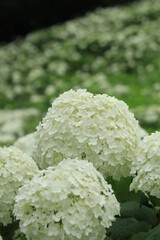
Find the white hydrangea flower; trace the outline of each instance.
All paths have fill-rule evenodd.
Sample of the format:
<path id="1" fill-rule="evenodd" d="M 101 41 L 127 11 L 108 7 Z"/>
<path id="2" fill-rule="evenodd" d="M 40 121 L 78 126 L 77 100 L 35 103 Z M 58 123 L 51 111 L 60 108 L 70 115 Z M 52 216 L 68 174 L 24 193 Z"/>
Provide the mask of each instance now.
<path id="1" fill-rule="evenodd" d="M 20 149 L 24 152 L 32 157 L 33 151 L 34 151 L 35 143 L 34 133 L 29 133 L 31 134 L 28 134 L 25 136 L 18 138 L 16 142 L 15 141 L 14 146 Z"/>
<path id="2" fill-rule="evenodd" d="M 26 181 L 31 179 L 38 171 L 37 165 L 36 164 L 32 159 L 32 158 L 27 155 L 20 150 L 20 149 L 13 147 L 0 147 L 0 222 L 4 225 L 6 225 L 12 222 L 12 213 L 15 201 L 15 197 L 17 193 L 19 187 L 21 187 Z"/>
<path id="3" fill-rule="evenodd" d="M 2 236 L 0 234 L 0 240 L 3 240 Z"/>
<path id="4" fill-rule="evenodd" d="M 146 136 L 142 141 L 138 148 L 136 161 L 133 164 L 131 174 L 136 174 L 130 187 L 131 190 L 135 190 L 136 191 L 141 190 L 141 191 L 150 193 L 153 196 L 157 196 L 155 197 L 160 198 L 160 132 L 156 132 L 149 135 L 151 136 Z"/>
<path id="5" fill-rule="evenodd" d="M 16 202 L 14 210 L 14 213 L 17 219 L 20 220 L 20 230 L 26 235 L 27 239 L 34 240 L 50 240 L 54 239 L 63 240 L 101 240 L 105 238 L 105 228 L 109 228 L 115 219 L 115 215 L 119 214 L 120 207 L 118 203 L 111 187 L 104 179 L 101 173 L 94 168 L 93 164 L 84 160 L 74 159 L 67 159 L 60 162 L 56 167 L 50 167 L 46 170 L 43 170 L 21 188 L 20 187 L 19 192 L 16 198 Z"/>
<path id="6" fill-rule="evenodd" d="M 94 95 L 84 90 L 70 91 L 66 92 L 54 101 L 46 116 L 37 128 L 37 131 L 35 135 L 36 141 L 36 157 L 38 165 L 43 169 L 57 164 L 65 158 L 73 158 L 77 157 L 80 159 L 84 159 L 92 161 L 97 170 L 106 176 L 111 176 L 115 179 L 118 179 L 122 176 L 128 176 L 130 172 L 131 163 L 135 158 L 135 153 L 140 139 L 138 132 L 138 123 L 135 119 L 133 114 L 128 110 L 128 106 L 122 101 L 117 100 L 115 97 L 111 97 L 105 94 L 101 95 Z"/>

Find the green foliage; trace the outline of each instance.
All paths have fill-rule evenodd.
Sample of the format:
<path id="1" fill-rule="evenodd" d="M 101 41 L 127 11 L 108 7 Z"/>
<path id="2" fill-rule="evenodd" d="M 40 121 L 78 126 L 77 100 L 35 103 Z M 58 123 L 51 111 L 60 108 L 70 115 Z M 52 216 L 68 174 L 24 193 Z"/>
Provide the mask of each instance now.
<path id="1" fill-rule="evenodd" d="M 125 219 L 121 218 L 120 219 L 116 219 L 118 220 L 114 223 L 113 224 L 109 230 L 109 233 L 112 239 L 113 238 L 115 240 L 124 240 L 126 239 L 135 233 L 144 231 L 148 231 L 150 228 L 150 224 L 145 221 L 138 221 L 134 218 L 129 218 Z"/>
<path id="2" fill-rule="evenodd" d="M 129 239 L 132 240 L 145 240 L 146 233 L 145 232 L 141 232 L 137 234 L 135 234 Z"/>
<path id="3" fill-rule="evenodd" d="M 149 198 L 151 203 L 156 207 L 159 209 L 160 209 L 160 199 L 155 198 L 157 197 L 151 196 Z"/>
<path id="4" fill-rule="evenodd" d="M 151 234 L 146 236 L 149 236 L 155 234 L 157 234 L 158 229 L 154 228 L 157 230 L 150 230 L 152 228 L 157 224 L 157 217 L 155 212 L 153 209 L 143 205 L 141 207 L 140 203 L 133 201 L 129 201 L 121 204 L 120 216 L 122 216 L 116 220 L 110 228 L 108 232 L 109 236 L 114 239 L 117 240 L 127 240 L 131 238 L 131 240 L 141 239 L 139 238 L 147 235 L 146 234 L 142 232 L 146 232 L 149 230 L 148 234 L 150 233 Z M 135 235 L 134 237 L 131 236 Z"/>
<path id="5" fill-rule="evenodd" d="M 159 240 L 160 238 L 160 225 L 157 226 L 148 232 L 146 233 L 139 233 L 130 238 L 130 240 Z"/>
<path id="6" fill-rule="evenodd" d="M 4 227 L 5 226 L 0 225 L 0 234 L 2 235 L 3 239 L 4 240 L 12 240 L 14 233 L 18 228 L 19 223 L 17 222 L 13 222 L 12 224 L 8 224 L 8 225 Z"/>
<path id="7" fill-rule="evenodd" d="M 132 178 L 130 177 L 125 177 L 127 178 L 121 177 L 120 181 L 116 181 L 111 179 L 107 179 L 107 181 L 111 183 L 113 189 L 119 202 L 122 203 L 128 201 L 135 201 L 140 202 L 143 195 L 143 193 L 141 192 L 135 193 L 134 191 L 130 191 L 129 188 L 132 181 Z"/>
<path id="8" fill-rule="evenodd" d="M 143 205 L 141 207 L 140 204 L 138 202 L 130 201 L 131 202 L 126 202 L 121 204 L 121 216 L 124 218 L 132 217 L 139 221 L 144 221 L 148 222 L 151 226 L 155 226 L 157 222 L 157 217 L 155 211 L 152 209 Z"/>
<path id="9" fill-rule="evenodd" d="M 112 240 L 112 238 L 111 238 L 107 236 L 106 236 L 105 240 Z"/>

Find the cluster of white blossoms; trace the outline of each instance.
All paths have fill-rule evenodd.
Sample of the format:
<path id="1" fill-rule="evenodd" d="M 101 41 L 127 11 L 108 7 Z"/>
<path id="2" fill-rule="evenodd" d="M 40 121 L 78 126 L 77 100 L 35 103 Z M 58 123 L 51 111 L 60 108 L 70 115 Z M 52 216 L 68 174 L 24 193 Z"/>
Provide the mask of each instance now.
<path id="1" fill-rule="evenodd" d="M 35 145 L 35 142 L 34 133 L 29 133 L 31 134 L 28 134 L 24 136 L 17 139 L 17 140 L 14 144 L 14 146 L 20 149 L 27 154 L 32 157 Z"/>
<path id="2" fill-rule="evenodd" d="M 36 164 L 32 159 L 32 158 L 27 155 L 20 150 L 20 149 L 13 147 L 0 147 L 0 224 L 6 225 L 12 222 L 12 214 L 14 206 L 15 201 L 15 197 L 19 188 L 26 182 L 31 179 L 34 175 L 38 173 L 38 169 Z"/>
<path id="3" fill-rule="evenodd" d="M 0 240 L 3 240 L 2 236 L 0 234 Z"/>
<path id="4" fill-rule="evenodd" d="M 101 240 L 105 238 L 106 228 L 110 227 L 112 223 L 115 219 L 115 215 L 119 215 L 120 207 L 118 203 L 111 187 L 104 179 L 101 173 L 94 168 L 93 164 L 84 160 L 74 159 L 66 159 L 54 167 L 49 167 L 47 170 L 43 170 L 21 188 L 19 189 L 14 210 L 17 220 L 20 220 L 20 230 L 26 235 L 27 239 L 34 240 L 49 240 L 53 239 L 64 240 L 79 240 L 77 239 L 86 240 Z"/>
<path id="5" fill-rule="evenodd" d="M 122 101 L 117 100 L 115 97 L 111 97 L 105 94 L 101 95 L 96 95 L 80 89 L 76 91 L 71 90 L 60 95 L 53 103 L 47 114 L 37 128 L 36 137 L 36 154 L 35 158 L 41 169 L 56 165 L 65 158 L 76 158 L 92 161 L 96 169 L 106 176 L 111 176 L 115 179 L 120 179 L 121 176 L 128 176 L 130 172 L 131 164 L 134 160 L 136 151 L 140 138 L 138 133 L 139 129 L 138 123 L 135 119 L 133 114 L 128 110 L 128 106 Z"/>
<path id="6" fill-rule="evenodd" d="M 137 157 L 133 164 L 131 173 L 136 175 L 135 176 L 132 183 L 130 187 L 131 190 L 136 190 L 136 191 L 140 190 L 144 192 L 150 193 L 150 195 L 155 196 L 160 199 L 160 132 L 156 132 L 149 135 L 151 136 L 146 136 L 141 142 L 138 149 L 137 153 Z"/>

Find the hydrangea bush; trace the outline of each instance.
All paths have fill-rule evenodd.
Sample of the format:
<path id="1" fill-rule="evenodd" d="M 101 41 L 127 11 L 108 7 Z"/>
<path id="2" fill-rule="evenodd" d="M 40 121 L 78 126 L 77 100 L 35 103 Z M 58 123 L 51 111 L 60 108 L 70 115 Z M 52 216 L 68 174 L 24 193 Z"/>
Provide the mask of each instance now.
<path id="1" fill-rule="evenodd" d="M 69 229 L 73 233 L 77 228 L 83 239 L 87 240 L 86 233 L 91 238 L 99 240 L 105 235 L 105 225 L 107 228 L 105 240 L 160 240 L 160 234 L 159 163 L 159 133 L 155 133 L 146 138 L 147 133 L 139 127 L 125 104 L 112 97 L 96 96 L 83 91 L 69 103 L 69 97 L 63 98 L 76 92 L 72 91 L 60 96 L 54 103 L 38 128 L 39 140 L 37 139 L 38 152 L 35 161 L 44 166 L 57 165 L 39 172 L 35 164 L 30 164 L 29 156 L 22 154 L 17 154 L 17 148 L 12 155 L 20 156 L 20 161 L 13 159 L 12 165 L 7 154 L 3 154 L 3 162 L 0 149 L 0 234 L 4 240 L 32 240 L 26 236 L 37 234 L 33 240 L 58 239 L 52 236 L 52 226 L 55 222 L 51 218 L 56 215 L 58 222 L 61 205 L 58 205 L 58 213 L 49 210 L 56 198 L 50 198 L 59 187 L 53 188 L 52 184 L 48 185 L 54 175 L 56 183 L 71 193 L 64 200 L 64 209 L 61 213 L 68 214 L 66 205 L 69 199 L 75 207 L 76 212 L 80 208 L 81 213 L 75 223 L 75 212 L 61 225 L 61 219 L 55 226 L 61 226 L 64 233 Z M 128 104 L 143 128 L 150 133 L 156 130 L 160 131 L 160 85 L 159 81 L 160 65 L 160 40 L 159 36 L 160 14 L 160 1 L 154 0 L 143 0 L 127 6 L 104 9 L 99 9 L 81 18 L 74 19 L 63 24 L 29 34 L 25 38 L 0 47 L 0 145 L 12 144 L 17 138 L 34 131 L 41 117 L 56 97 L 65 91 L 71 89 L 85 88 L 93 93 L 106 93 L 123 100 Z M 114 192 L 106 190 L 110 197 L 115 196 L 120 205 L 120 215 L 115 216 L 116 212 L 114 206 L 109 199 L 104 202 L 108 207 L 104 208 L 98 203 L 95 208 L 90 205 L 97 200 L 108 196 L 99 192 L 91 191 L 95 186 L 104 189 L 97 175 L 79 179 L 82 173 L 80 164 L 89 166 L 93 165 L 98 168 L 92 172 L 101 171 L 105 177 L 111 176 L 107 181 L 111 184 Z M 34 145 L 34 139 L 26 136 L 13 144 L 19 148 L 32 156 Z M 72 170 L 70 175 L 55 175 L 66 161 L 71 166 L 76 161 L 70 158 L 78 157 L 76 175 Z M 86 195 L 81 201 L 86 204 L 80 206 L 80 198 L 73 197 L 72 190 L 72 182 L 76 177 L 82 182 L 76 182 L 78 196 Z M 18 221 L 12 213 L 16 196 L 18 192 L 16 207 Z M 67 234 L 64 239 L 76 239 L 77 235 Z M 94 197 L 94 201 L 88 200 L 89 206 L 85 203 L 90 196 Z M 48 193 L 38 195 L 40 188 Z M 42 202 L 46 210 L 45 212 L 40 211 Z M 132 164 L 131 176 L 122 177 L 128 175 Z M 94 224 L 90 225 L 92 215 Z M 41 228 L 45 229 L 45 233 L 40 232 Z M 100 103 L 95 105 L 95 98 Z M 22 177 L 21 183 L 16 179 Z M 83 173 L 88 174 L 86 167 Z M 105 186 L 110 189 L 109 185 L 105 182 Z M 21 229 L 17 226 L 20 220 Z M 28 187 L 28 192 L 22 192 Z M 25 176 L 26 170 L 30 175 Z M 64 157 L 68 159 L 62 163 Z M 94 185 L 90 184 L 94 178 Z M 106 155 L 107 162 L 103 161 Z M 23 166 L 19 163 L 24 160 Z M 104 218 L 107 209 L 108 215 Z M 35 190 L 32 197 L 30 193 Z M 33 207 L 36 202 L 37 209 Z M 86 109 L 85 114 L 80 114 Z M 3 168 L 5 163 L 8 168 Z M 34 180 L 29 181 L 34 175 Z M 107 105 L 101 103 L 107 101 Z M 89 160 L 93 164 L 85 162 Z M 42 183 L 40 179 L 46 179 Z M 89 100 L 85 101 L 86 95 Z M 63 134 L 64 140 L 60 139 Z M 121 151 L 115 153 L 116 149 Z M 61 193 L 56 193 L 59 197 Z M 25 204 L 30 207 L 25 208 Z M 45 221 L 49 221 L 49 226 Z M 25 187 L 21 186 L 26 183 Z M 16 149 L 12 147 L 8 149 Z"/>
<path id="2" fill-rule="evenodd" d="M 8 115 L 3 121 L 5 127 L 0 126 L 0 144 L 11 143 L 18 137 L 33 131 L 41 116 L 32 116 L 32 121 L 28 121 L 24 116 L 26 110 L 25 107 L 30 108 L 39 109 L 40 113 L 44 113 L 54 98 L 65 91 L 71 89 L 86 88 L 90 91 L 96 93 L 105 93 L 112 94 L 124 100 L 133 108 L 137 107 L 141 104 L 146 109 L 151 104 L 155 104 L 156 110 L 151 105 L 151 110 L 155 111 L 154 117 L 148 118 L 148 114 L 137 114 L 138 119 L 142 120 L 152 131 L 156 129 L 160 128 L 160 120 L 155 116 L 160 114 L 155 113 L 160 111 L 159 103 L 160 95 L 159 80 L 160 70 L 160 41 L 159 37 L 160 13 L 160 0 L 142 0 L 124 7 L 116 7 L 99 9 L 80 18 L 78 18 L 60 25 L 32 33 L 23 39 L 15 41 L 7 45 L 0 46 L 0 74 L 1 78 L 0 85 L 0 108 L 5 109 L 12 109 L 12 113 L 6 115 L 17 114 L 18 108 L 22 108 L 19 118 L 23 117 L 23 129 L 16 121 L 12 121 L 12 125 L 16 133 L 9 134 L 7 130 L 10 125 Z M 4 116 L 4 110 L 1 114 L 0 123 Z"/>
<path id="3" fill-rule="evenodd" d="M 19 191 L 18 195 L 16 197 L 16 203 L 14 212 L 16 216 L 16 218 L 20 220 L 20 228 L 22 232 L 24 232 L 28 239 L 33 240 L 49 240 L 53 239 L 66 240 L 78 239 L 89 240 L 100 240 L 105 238 L 105 228 L 108 228 L 115 219 L 115 215 L 119 215 L 119 205 L 113 193 L 111 186 L 107 184 L 101 174 L 95 169 L 91 163 L 77 159 L 72 160 L 70 159 L 65 159 L 58 166 L 49 168 L 42 171 L 29 182 L 24 185 Z"/>
<path id="4" fill-rule="evenodd" d="M 137 191 L 140 190 L 144 192 L 150 193 L 153 196 L 157 196 L 155 197 L 160 198 L 160 132 L 155 132 L 157 133 L 153 133 L 149 136 L 144 137 L 143 141 L 139 144 L 139 147 L 137 153 L 137 157 L 133 164 L 131 173 L 136 174 L 131 185 L 131 189 L 133 190 L 133 189 Z"/>
<path id="5" fill-rule="evenodd" d="M 111 176 L 115 179 L 120 179 L 121 176 L 129 176 L 131 164 L 135 157 L 136 149 L 140 140 L 138 133 L 138 123 L 131 112 L 129 112 L 128 107 L 125 103 L 105 94 L 101 95 L 94 95 L 84 90 L 79 90 L 75 91 L 71 90 L 61 95 L 53 103 L 47 114 L 43 120 L 38 126 L 36 136 L 35 134 L 37 149 L 35 158 L 39 166 L 43 169 L 49 166 L 57 165 L 62 159 L 68 157 L 73 158 L 77 157 L 80 159 L 85 159 L 91 161 L 97 169 L 106 176 Z"/>
<path id="6" fill-rule="evenodd" d="M 105 94 L 94 95 L 84 90 L 80 89 L 68 91 L 58 97 L 53 103 L 47 114 L 37 128 L 37 132 L 20 139 L 13 146 L 0 148 L 0 233 L 4 240 L 51 240 L 55 239 L 62 240 L 105 240 L 137 240 L 141 239 L 146 240 L 155 239 L 155 236 L 160 236 L 159 214 L 160 204 L 159 181 L 160 133 L 156 132 L 149 136 L 142 130 L 125 103 Z M 36 161 L 41 168 L 47 168 L 41 171 L 37 168 Z M 29 156 L 34 154 L 34 160 Z"/>
<path id="7" fill-rule="evenodd" d="M 30 180 L 38 171 L 36 164 L 31 157 L 30 157 L 17 148 L 13 147 L 1 147 L 0 150 L 0 224 L 6 225 L 12 222 L 13 220 L 13 209 L 15 201 L 15 197 L 19 188 L 26 182 Z"/>

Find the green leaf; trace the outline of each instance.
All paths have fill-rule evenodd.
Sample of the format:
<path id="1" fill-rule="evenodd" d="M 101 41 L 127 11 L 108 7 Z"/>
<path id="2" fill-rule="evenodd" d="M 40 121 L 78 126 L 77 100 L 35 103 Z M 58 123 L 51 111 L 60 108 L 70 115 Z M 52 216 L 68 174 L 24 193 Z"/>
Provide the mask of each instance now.
<path id="1" fill-rule="evenodd" d="M 121 211 L 121 216 L 126 218 L 127 217 L 131 217 L 135 218 L 135 219 L 140 221 L 144 221 L 148 222 L 151 226 L 155 226 L 157 222 L 157 218 L 156 214 L 154 210 L 148 207 L 142 205 L 141 207 L 137 202 L 133 201 L 129 201 L 121 204 L 121 208 L 120 213 Z"/>
<path id="2" fill-rule="evenodd" d="M 149 198 L 152 204 L 157 207 L 160 207 L 160 199 L 157 198 L 153 196 L 150 196 Z"/>
<path id="3" fill-rule="evenodd" d="M 120 203 L 122 203 L 128 201 L 135 201 L 140 202 L 140 201 L 142 197 L 143 193 L 139 191 L 140 192 L 135 193 L 134 191 L 130 191 L 129 188 L 132 181 L 132 178 L 130 177 L 125 177 L 127 178 L 121 177 L 120 181 L 116 181 L 112 179 L 107 179 L 107 181 L 111 184 L 117 199 Z"/>
<path id="4" fill-rule="evenodd" d="M 111 238 L 107 236 L 106 236 L 104 240 L 112 240 L 112 238 Z"/>
<path id="5" fill-rule="evenodd" d="M 145 237 L 147 233 L 141 232 L 137 234 L 135 234 L 129 239 L 132 240 L 145 240 L 146 238 Z"/>
<path id="6" fill-rule="evenodd" d="M 21 236 L 21 240 L 27 240 L 25 236 Z"/>
<path id="7" fill-rule="evenodd" d="M 4 240 L 8 240 L 12 239 L 12 237 L 14 234 L 15 230 L 17 230 L 19 225 L 18 221 L 16 221 L 12 223 L 7 225 L 8 226 L 2 227 L 0 229 L 0 234 L 2 235 L 3 239 Z"/>
<path id="8" fill-rule="evenodd" d="M 147 233 L 144 240 L 160 240 L 160 225 L 157 226 L 151 230 Z M 141 240 L 143 240 L 142 238 Z"/>
<path id="9" fill-rule="evenodd" d="M 140 232 L 144 232 L 149 230 L 150 228 L 150 224 L 149 224 L 145 221 L 137 221 L 137 220 L 133 218 L 129 218 L 125 219 L 122 218 L 118 219 L 117 220 L 110 228 L 108 232 L 111 237 L 112 238 L 118 240 L 124 240 L 124 239 L 129 237 L 134 234 Z"/>
<path id="10" fill-rule="evenodd" d="M 157 226 L 149 231 L 149 232 L 146 233 L 142 232 L 134 235 L 129 239 L 132 240 L 160 240 L 160 225 Z"/>

